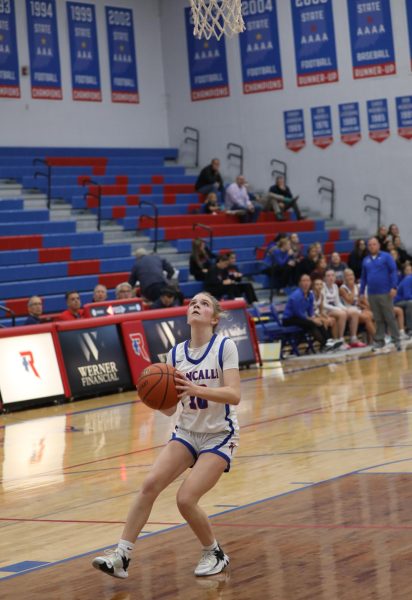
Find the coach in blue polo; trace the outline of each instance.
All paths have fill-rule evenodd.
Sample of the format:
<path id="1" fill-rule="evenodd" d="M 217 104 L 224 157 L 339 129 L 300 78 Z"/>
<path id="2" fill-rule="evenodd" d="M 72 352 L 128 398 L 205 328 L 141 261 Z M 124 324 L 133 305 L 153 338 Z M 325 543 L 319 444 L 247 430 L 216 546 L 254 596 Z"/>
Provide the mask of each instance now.
<path id="1" fill-rule="evenodd" d="M 376 237 L 371 237 L 368 242 L 368 247 L 369 255 L 364 258 L 362 265 L 360 292 L 360 296 L 363 297 L 365 293 L 365 289 L 367 286 L 368 299 L 374 318 L 376 325 L 375 343 L 373 345 L 372 350 L 376 350 L 385 346 L 385 329 L 387 327 L 397 350 L 401 350 L 400 339 L 400 333 L 396 321 L 393 308 L 393 300 L 397 291 L 397 269 L 395 261 L 389 253 L 381 251 L 379 242 Z"/>

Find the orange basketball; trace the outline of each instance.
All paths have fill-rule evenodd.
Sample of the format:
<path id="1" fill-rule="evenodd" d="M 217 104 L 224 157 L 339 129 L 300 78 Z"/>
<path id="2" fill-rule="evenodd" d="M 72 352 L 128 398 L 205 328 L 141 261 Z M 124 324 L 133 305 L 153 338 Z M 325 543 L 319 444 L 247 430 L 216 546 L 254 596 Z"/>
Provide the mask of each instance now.
<path id="1" fill-rule="evenodd" d="M 179 401 L 175 384 L 175 368 L 165 363 L 154 363 L 143 370 L 137 383 L 137 389 L 139 396 L 144 403 L 151 408 L 157 410 L 170 408 L 176 405 Z"/>

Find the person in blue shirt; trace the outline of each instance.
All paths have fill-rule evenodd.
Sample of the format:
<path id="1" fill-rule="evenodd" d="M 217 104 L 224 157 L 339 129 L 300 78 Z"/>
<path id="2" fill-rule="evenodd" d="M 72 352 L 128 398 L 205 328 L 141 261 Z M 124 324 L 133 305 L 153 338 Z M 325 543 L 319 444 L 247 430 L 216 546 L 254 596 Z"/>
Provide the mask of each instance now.
<path id="1" fill-rule="evenodd" d="M 399 285 L 394 301 L 395 306 L 400 307 L 404 310 L 406 323 L 406 332 L 408 336 L 412 335 L 412 274 L 406 274 Z M 410 273 L 410 265 L 408 265 L 409 269 L 408 270 Z M 407 271 L 406 267 L 404 271 Z"/>
<path id="2" fill-rule="evenodd" d="M 365 289 L 367 288 L 368 299 L 374 318 L 376 325 L 375 341 L 372 347 L 373 352 L 385 346 L 385 332 L 387 327 L 398 351 L 401 350 L 399 329 L 393 311 L 393 299 L 397 292 L 397 267 L 393 258 L 386 252 L 380 251 L 380 244 L 377 237 L 371 237 L 368 241 L 368 247 L 369 255 L 364 258 L 362 265 L 360 292 L 360 299 L 365 301 Z"/>
<path id="3" fill-rule="evenodd" d="M 327 332 L 320 317 L 314 317 L 314 298 L 313 293 L 310 288 L 312 283 L 309 275 L 305 274 L 300 276 L 299 287 L 289 297 L 283 315 L 283 324 L 286 326 L 298 326 L 306 332 L 310 333 L 315 340 L 320 343 L 321 349 L 325 346 L 328 336 Z"/>
<path id="4" fill-rule="evenodd" d="M 263 272 L 273 277 L 273 287 L 276 289 L 282 289 L 288 286 L 292 286 L 296 285 L 297 277 L 296 275 L 297 265 L 289 238 L 282 238 L 277 244 L 271 243 L 268 247 L 265 254 L 264 261 L 266 268 Z"/>

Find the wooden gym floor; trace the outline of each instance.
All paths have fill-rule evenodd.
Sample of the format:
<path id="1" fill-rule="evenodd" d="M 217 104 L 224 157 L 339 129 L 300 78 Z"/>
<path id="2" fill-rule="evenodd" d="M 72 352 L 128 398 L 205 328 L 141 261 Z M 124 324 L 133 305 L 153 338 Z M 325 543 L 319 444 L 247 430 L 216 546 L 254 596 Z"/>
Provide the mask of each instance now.
<path id="1" fill-rule="evenodd" d="M 412 348 L 401 352 L 375 356 L 370 353 L 329 358 L 291 361 L 242 372 L 241 445 L 230 473 L 224 475 L 216 488 L 201 502 L 212 518 L 218 539 L 231 558 L 231 568 L 211 578 L 195 578 L 192 573 L 199 557 L 199 545 L 177 511 L 174 500 L 179 480 L 161 495 L 135 550 L 127 580 L 116 580 L 91 568 L 92 557 L 117 541 L 130 501 L 168 435 L 170 420 L 144 406 L 130 393 L 0 416 L 0 599 L 194 600 L 233 599 L 315 600 L 400 600 L 412 598 L 412 437 L 410 432 L 412 404 Z"/>

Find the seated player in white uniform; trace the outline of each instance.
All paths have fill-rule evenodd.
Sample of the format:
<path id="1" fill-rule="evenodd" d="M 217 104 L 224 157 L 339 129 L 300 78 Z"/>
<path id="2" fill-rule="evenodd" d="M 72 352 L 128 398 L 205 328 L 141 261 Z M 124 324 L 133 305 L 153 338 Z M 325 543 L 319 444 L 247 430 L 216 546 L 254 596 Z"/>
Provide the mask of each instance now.
<path id="1" fill-rule="evenodd" d="M 175 430 L 170 441 L 161 451 L 130 509 L 121 538 L 116 549 L 94 559 L 93 566 L 114 577 L 125 578 L 136 539 L 148 520 L 154 502 L 160 493 L 190 467 L 192 467 L 177 492 L 177 507 L 199 540 L 203 549 L 201 558 L 194 572 L 198 576 L 214 575 L 222 571 L 229 563 L 229 559 L 216 540 L 207 515 L 198 504 L 201 497 L 214 487 L 224 471 L 228 471 L 239 440 L 239 429 L 234 406 L 240 403 L 240 380 L 237 348 L 233 341 L 214 332 L 222 312 L 218 301 L 210 294 L 201 292 L 191 300 L 188 309 L 188 323 L 191 328 L 191 339 L 176 346 L 169 352 L 167 362 L 176 366 L 180 402 Z M 176 412 L 176 407 L 161 412 L 170 416 Z"/>

